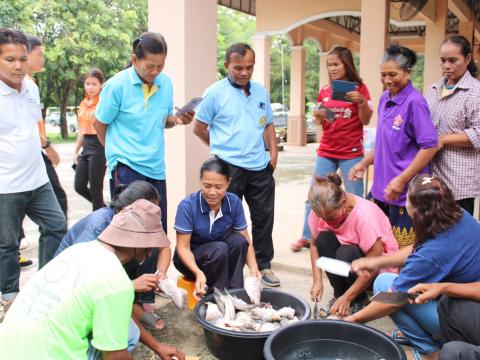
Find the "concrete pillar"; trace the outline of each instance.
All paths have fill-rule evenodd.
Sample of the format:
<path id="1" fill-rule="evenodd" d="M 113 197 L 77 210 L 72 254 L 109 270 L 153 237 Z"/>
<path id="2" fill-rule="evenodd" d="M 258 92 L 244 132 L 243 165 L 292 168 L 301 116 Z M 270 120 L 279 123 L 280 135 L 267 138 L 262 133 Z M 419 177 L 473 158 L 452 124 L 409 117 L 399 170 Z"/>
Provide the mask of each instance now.
<path id="1" fill-rule="evenodd" d="M 327 66 L 326 60 L 328 52 L 319 52 L 319 89 L 320 89 L 324 86 L 328 85 L 329 81 L 328 71 Z"/>
<path id="2" fill-rule="evenodd" d="M 304 146 L 306 145 L 306 130 L 305 107 L 305 88 L 306 84 L 305 69 L 306 52 L 304 46 L 291 46 L 291 74 L 290 97 L 290 109 L 288 123 L 288 129 L 287 142 L 289 145 Z"/>
<path id="3" fill-rule="evenodd" d="M 368 88 L 375 108 L 372 118 L 370 122 L 370 126 L 375 127 L 377 122 L 377 113 L 376 108 L 380 97 L 383 91 L 383 87 L 380 80 L 379 62 L 383 54 L 388 41 L 388 28 L 390 4 L 389 0 L 362 0 L 361 5 L 361 21 L 360 48 L 360 75 Z"/>
<path id="4" fill-rule="evenodd" d="M 439 64 L 439 51 L 446 34 L 447 19 L 448 13 L 448 0 L 435 0 L 435 21 L 426 21 L 425 48 L 424 79 L 424 89 L 426 89 L 432 84 L 440 79 L 442 75 L 441 68 Z"/>
<path id="5" fill-rule="evenodd" d="M 271 40 L 270 36 L 262 34 L 255 34 L 252 38 L 253 44 L 253 48 L 255 52 L 255 66 L 253 75 L 252 79 L 257 82 L 265 86 L 270 93 L 270 54 Z"/>
<path id="6" fill-rule="evenodd" d="M 149 31 L 160 32 L 165 38 L 168 45 L 168 54 L 164 72 L 172 79 L 174 90 L 174 102 L 176 106 L 182 106 L 193 97 L 202 95 L 203 91 L 216 80 L 216 24 L 217 0 L 178 0 L 174 1 L 166 0 L 148 0 L 148 25 Z M 199 185 L 198 175 L 201 163 L 209 156 L 209 149 L 193 133 L 193 125 L 175 127 L 165 131 L 165 151 L 167 172 L 168 212 L 168 226 L 171 239 L 173 234 L 173 226 L 177 205 L 186 195 L 198 189 Z"/>
<path id="7" fill-rule="evenodd" d="M 471 21 L 460 21 L 459 24 L 459 35 L 463 35 L 465 37 L 470 41 L 471 41 L 473 32 L 474 24 L 474 22 L 470 20 Z"/>
<path id="8" fill-rule="evenodd" d="M 329 78 L 326 60 L 328 52 L 319 52 L 319 90 L 320 90 L 325 86 L 329 84 Z M 323 130 L 321 126 L 317 128 L 316 139 L 319 143 L 323 132 Z"/>

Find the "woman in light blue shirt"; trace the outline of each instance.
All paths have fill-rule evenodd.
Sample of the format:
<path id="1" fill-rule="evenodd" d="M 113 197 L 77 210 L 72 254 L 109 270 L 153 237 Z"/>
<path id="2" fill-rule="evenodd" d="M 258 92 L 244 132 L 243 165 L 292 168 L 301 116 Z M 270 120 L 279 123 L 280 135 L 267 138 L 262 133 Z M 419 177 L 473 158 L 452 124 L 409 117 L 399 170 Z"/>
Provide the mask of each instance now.
<path id="1" fill-rule="evenodd" d="M 162 211 L 162 222 L 165 232 L 167 221 L 167 207 L 165 163 L 164 154 L 164 129 L 173 127 L 178 124 L 187 125 L 193 120 L 193 112 L 178 117 L 173 115 L 173 93 L 171 81 L 167 75 L 162 74 L 167 54 L 167 45 L 162 35 L 158 33 L 147 32 L 140 35 L 133 43 L 131 59 L 132 65 L 118 73 L 106 82 L 101 92 L 95 115 L 96 119 L 94 125 L 100 140 L 105 146 L 106 157 L 110 175 L 110 187 L 111 195 L 118 184 L 128 184 L 135 180 L 143 180 L 155 185 L 160 195 L 160 207 Z"/>

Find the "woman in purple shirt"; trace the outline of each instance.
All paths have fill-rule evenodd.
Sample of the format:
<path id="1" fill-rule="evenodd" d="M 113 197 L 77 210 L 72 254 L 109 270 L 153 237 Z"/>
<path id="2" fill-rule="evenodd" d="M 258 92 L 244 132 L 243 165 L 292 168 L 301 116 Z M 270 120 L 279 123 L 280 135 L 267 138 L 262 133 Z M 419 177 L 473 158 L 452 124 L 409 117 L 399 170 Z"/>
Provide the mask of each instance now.
<path id="1" fill-rule="evenodd" d="M 404 247 L 413 243 L 415 236 L 412 221 L 405 209 L 407 186 L 408 182 L 419 172 L 428 172 L 428 164 L 436 152 L 437 136 L 426 101 L 418 91 L 413 86 L 411 80 L 411 73 L 417 58 L 415 53 L 410 49 L 396 45 L 389 45 L 381 61 L 380 69 L 382 82 L 386 89 L 380 98 L 378 110 L 378 119 L 375 148 L 360 162 L 352 168 L 349 176 L 353 179 L 362 178 L 368 165 L 374 164 L 374 175 L 371 195 L 376 202 L 388 216 L 392 225 L 394 234 L 400 247 Z"/>

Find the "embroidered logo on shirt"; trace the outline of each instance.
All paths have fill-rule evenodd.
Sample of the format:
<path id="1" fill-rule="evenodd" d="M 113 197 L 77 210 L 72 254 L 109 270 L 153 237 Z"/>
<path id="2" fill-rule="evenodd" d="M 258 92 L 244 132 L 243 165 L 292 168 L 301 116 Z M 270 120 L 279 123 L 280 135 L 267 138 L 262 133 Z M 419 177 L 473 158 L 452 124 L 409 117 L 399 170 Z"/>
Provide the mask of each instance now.
<path id="1" fill-rule="evenodd" d="M 259 106 L 261 109 L 265 109 L 266 108 L 266 104 L 264 102 L 260 102 L 259 105 Z"/>
<path id="2" fill-rule="evenodd" d="M 260 126 L 265 127 L 267 119 L 266 120 L 266 116 L 262 116 L 259 121 Z"/>
<path id="3" fill-rule="evenodd" d="M 392 128 L 396 130 L 400 130 L 400 127 L 403 122 L 403 120 L 400 115 L 397 115 L 394 119 L 394 121 L 392 127 Z"/>

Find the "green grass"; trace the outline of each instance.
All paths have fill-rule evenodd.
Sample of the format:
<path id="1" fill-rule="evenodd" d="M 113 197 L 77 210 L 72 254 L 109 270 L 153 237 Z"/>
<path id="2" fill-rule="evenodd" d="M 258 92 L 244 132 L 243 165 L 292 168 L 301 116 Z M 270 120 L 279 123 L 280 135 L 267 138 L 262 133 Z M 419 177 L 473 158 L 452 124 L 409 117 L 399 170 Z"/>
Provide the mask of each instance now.
<path id="1" fill-rule="evenodd" d="M 69 133 L 68 138 L 69 139 L 64 139 L 62 138 L 60 133 L 47 133 L 48 140 L 49 139 L 52 143 L 53 144 L 72 143 L 74 143 L 75 142 L 77 137 L 76 133 Z"/>

